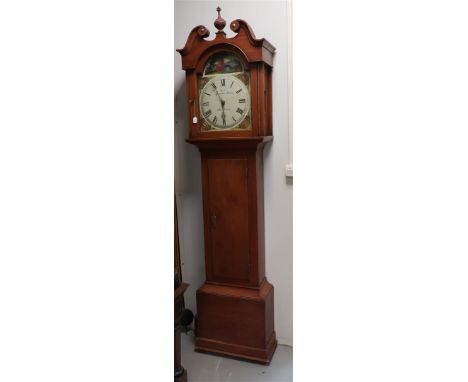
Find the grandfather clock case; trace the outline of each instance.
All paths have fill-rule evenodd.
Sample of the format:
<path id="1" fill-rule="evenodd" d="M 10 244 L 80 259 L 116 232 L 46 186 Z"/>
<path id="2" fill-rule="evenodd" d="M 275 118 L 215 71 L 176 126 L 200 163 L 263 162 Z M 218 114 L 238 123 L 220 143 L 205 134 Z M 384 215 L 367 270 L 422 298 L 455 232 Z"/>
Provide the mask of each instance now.
<path id="1" fill-rule="evenodd" d="M 272 140 L 272 71 L 275 48 L 265 39 L 257 39 L 248 23 L 239 19 L 231 21 L 230 28 L 236 34 L 231 38 L 227 38 L 223 30 L 226 24 L 217 7 L 218 16 L 214 24 L 218 31 L 214 39 L 208 40 L 209 30 L 201 25 L 195 27 L 190 33 L 184 48 L 177 50 L 182 56 L 182 67 L 186 72 L 189 136 L 187 142 L 197 146 L 201 153 L 206 281 L 197 291 L 196 350 L 230 356 L 266 364 L 270 362 L 277 345 L 276 335 L 274 329 L 274 289 L 265 276 L 265 245 L 264 224 L 263 147 Z"/>

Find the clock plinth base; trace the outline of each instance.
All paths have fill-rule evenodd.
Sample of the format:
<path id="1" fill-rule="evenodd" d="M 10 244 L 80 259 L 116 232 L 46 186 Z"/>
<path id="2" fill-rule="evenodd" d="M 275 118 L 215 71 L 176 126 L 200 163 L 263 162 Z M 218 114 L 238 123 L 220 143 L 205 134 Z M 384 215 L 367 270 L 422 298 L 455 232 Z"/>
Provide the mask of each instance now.
<path id="1" fill-rule="evenodd" d="M 277 345 L 276 335 L 274 331 L 273 286 L 265 280 L 258 289 L 210 284 L 206 283 L 197 290 L 197 306 L 196 337 L 195 350 L 244 359 L 251 361 L 268 364 L 271 360 Z"/>

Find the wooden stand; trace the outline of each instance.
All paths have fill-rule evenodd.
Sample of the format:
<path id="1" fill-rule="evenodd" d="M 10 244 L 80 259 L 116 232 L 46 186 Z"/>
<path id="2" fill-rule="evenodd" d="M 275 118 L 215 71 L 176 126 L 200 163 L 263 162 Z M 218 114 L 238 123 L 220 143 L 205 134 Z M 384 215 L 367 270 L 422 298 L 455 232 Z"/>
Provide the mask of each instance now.
<path id="1" fill-rule="evenodd" d="M 181 283 L 175 290 L 174 295 L 174 309 L 175 307 L 174 316 L 174 382 L 187 382 L 187 374 L 186 370 L 182 367 L 181 362 L 181 329 L 180 320 L 182 316 L 184 309 L 183 299 L 183 295 L 188 286 L 189 285 L 185 283 Z"/>

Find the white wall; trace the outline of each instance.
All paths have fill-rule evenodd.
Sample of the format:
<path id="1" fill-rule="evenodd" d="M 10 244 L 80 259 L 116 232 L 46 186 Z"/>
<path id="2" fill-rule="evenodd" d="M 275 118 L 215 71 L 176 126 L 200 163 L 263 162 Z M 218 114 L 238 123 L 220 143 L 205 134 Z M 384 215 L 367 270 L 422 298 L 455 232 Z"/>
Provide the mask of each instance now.
<path id="1" fill-rule="evenodd" d="M 216 8 L 219 4 L 222 9 L 221 14 L 227 23 L 225 30 L 228 38 L 235 34 L 229 29 L 230 22 L 235 19 L 243 19 L 249 23 L 258 39 L 264 37 L 276 47 L 273 72 L 273 143 L 265 148 L 264 157 L 266 263 L 266 276 L 275 288 L 275 327 L 279 343 L 292 345 L 293 333 L 293 288 L 292 275 L 293 244 L 292 227 L 293 187 L 285 179 L 285 166 L 288 162 L 288 26 L 286 1 L 175 1 L 175 48 L 180 48 L 184 46 L 189 33 L 193 27 L 202 24 L 211 31 L 209 39 L 214 38 L 215 29 L 213 23 L 217 16 Z M 195 290 L 202 285 L 205 280 L 200 158 L 199 150 L 185 142 L 188 134 L 186 105 L 185 100 L 185 74 L 181 67 L 180 53 L 174 52 L 175 80 L 175 183 L 179 212 L 179 222 L 183 280 L 191 284 L 186 299 L 186 306 L 196 312 Z"/>

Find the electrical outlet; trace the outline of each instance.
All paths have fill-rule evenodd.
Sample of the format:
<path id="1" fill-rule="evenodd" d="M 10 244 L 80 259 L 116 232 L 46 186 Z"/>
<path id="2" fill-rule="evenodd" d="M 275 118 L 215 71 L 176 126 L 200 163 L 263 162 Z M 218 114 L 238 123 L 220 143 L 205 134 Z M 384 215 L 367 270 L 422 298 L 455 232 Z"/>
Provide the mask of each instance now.
<path id="1" fill-rule="evenodd" d="M 285 173 L 286 177 L 293 177 L 293 165 L 289 164 L 287 166 L 286 164 Z"/>

